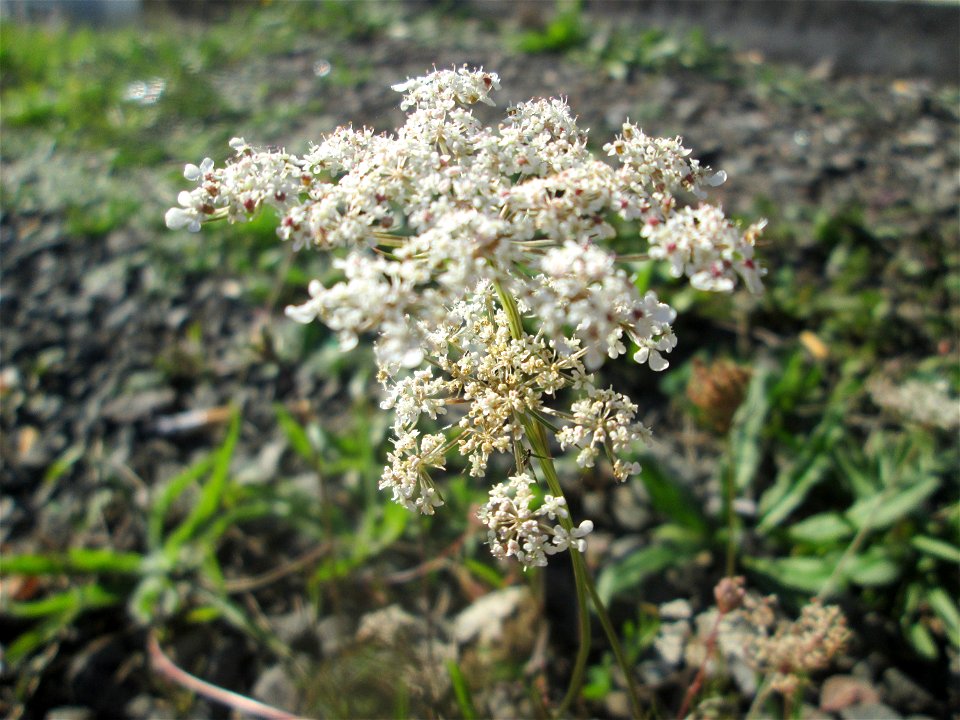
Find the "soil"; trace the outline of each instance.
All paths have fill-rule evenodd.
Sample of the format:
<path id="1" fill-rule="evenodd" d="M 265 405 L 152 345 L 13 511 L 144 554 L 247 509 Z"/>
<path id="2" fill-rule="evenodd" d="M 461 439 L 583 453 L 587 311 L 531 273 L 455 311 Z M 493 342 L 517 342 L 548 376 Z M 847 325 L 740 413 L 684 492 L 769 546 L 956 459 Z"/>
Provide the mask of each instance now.
<path id="1" fill-rule="evenodd" d="M 4 553 L 45 552 L 80 546 L 142 551 L 149 491 L 223 441 L 223 407 L 236 406 L 244 418 L 233 466 L 247 484 L 310 471 L 288 448 L 276 419 L 276 402 L 310 416 L 337 417 L 352 403 L 346 379 L 324 379 L 262 349 L 265 328 L 283 325 L 282 305 L 257 303 L 242 291 L 244 278 L 221 272 L 158 274 L 153 248 L 172 239 L 155 225 L 132 224 L 104 235 L 70 236 L 62 214 L 5 205 L 0 226 L 0 260 L 3 269 L 0 439 L 0 538 Z M 518 55 L 476 21 L 465 30 L 424 43 L 398 28 L 374 40 L 339 40 L 322 48 L 298 47 L 283 57 L 255 59 L 216 81 L 239 91 L 269 79 L 288 90 L 276 100 L 286 108 L 320 100 L 326 114 L 295 118 L 260 137 L 240 126 L 235 134 L 296 151 L 342 122 L 392 129 L 403 119 L 390 85 L 435 67 L 467 63 L 499 72 L 502 86 L 497 109 L 534 96 L 564 95 L 594 139 L 611 138 L 628 117 L 652 135 L 681 136 L 703 161 L 728 173 L 729 181 L 711 196 L 730 213 L 751 218 L 800 207 L 791 218 L 772 217 L 773 225 L 791 223 L 795 247 L 764 247 L 769 266 L 795 261 L 810 246 L 814 219 L 854 205 L 863 209 L 865 223 L 902 238 L 931 238 L 944 249 L 958 242 L 958 82 L 915 75 L 842 73 L 828 62 L 779 68 L 765 80 L 743 82 L 744 74 L 765 67 L 756 55 L 741 58 L 737 79 L 677 69 L 668 73 L 634 70 L 617 79 L 564 55 Z M 190 701 L 148 669 L 147 634 L 120 607 L 85 615 L 20 677 L 4 676 L 0 705 L 22 717 L 228 717 L 221 705 Z M 313 688 L 317 695 L 336 693 L 336 646 L 373 621 L 417 633 L 420 624 L 444 616 L 443 602 L 464 604 L 466 588 L 451 576 L 413 592 L 419 598 L 404 605 L 413 615 L 396 620 L 370 614 L 400 596 L 393 588 L 358 580 L 335 615 L 312 619 L 302 613 L 303 578 L 289 576 L 244 598 L 244 603 L 325 670 L 332 688 Z M 304 696 L 273 652 L 219 623 L 171 628 L 166 650 L 181 665 L 217 684 L 284 705 Z M 894 648 L 870 645 L 869 624 L 860 627 L 863 654 L 847 668 L 877 690 L 882 712 L 943 716 L 960 710 L 947 691 L 957 674 L 931 674 L 899 661 Z M 232 579 L 254 576 L 312 549 L 304 538 L 276 532 L 266 524 L 230 541 L 223 564 Z M 683 423 L 669 412 L 650 412 L 659 438 L 690 461 L 681 470 L 693 483 L 716 456 L 716 442 L 685 436 Z M 627 534 L 639 539 L 649 526 L 587 492 L 580 502 L 600 511 L 603 530 L 613 542 Z M 315 62 L 330 58 L 349 67 L 367 68 L 367 80 L 354 87 L 328 85 L 314 75 Z M 546 608 L 555 630 L 550 647 L 561 655 L 573 629 L 568 602 Z M 496 686 L 503 696 L 482 698 L 502 716 L 531 712 L 526 699 Z M 394 665 L 399 645 L 388 643 L 389 653 L 369 660 L 371 682 Z M 703 595 L 701 578 L 687 578 L 647 603 L 675 599 L 682 588 Z M 27 624 L 7 617 L 0 621 L 0 639 L 7 645 Z M 159 210 L 175 201 L 172 185 L 145 207 Z M 51 466 L 65 459 L 76 460 L 63 474 L 51 475 Z M 611 703 L 593 711 L 616 717 L 623 709 Z M 29 175 L 27 167 L 5 167 L 6 177 Z M 556 589 L 570 580 L 562 573 L 546 580 Z M 712 328 L 735 343 L 736 330 Z M 641 24 L 640 17 L 625 15 L 617 22 Z M 227 148 L 210 148 L 210 154 L 222 158 Z M 13 699 L 17 682 L 24 705 Z"/>

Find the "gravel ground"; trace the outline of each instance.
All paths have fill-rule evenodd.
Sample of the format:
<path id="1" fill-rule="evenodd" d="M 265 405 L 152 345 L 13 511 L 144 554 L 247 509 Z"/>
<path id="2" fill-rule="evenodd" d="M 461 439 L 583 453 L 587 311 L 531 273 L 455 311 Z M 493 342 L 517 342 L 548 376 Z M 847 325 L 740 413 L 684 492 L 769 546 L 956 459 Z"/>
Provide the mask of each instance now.
<path id="1" fill-rule="evenodd" d="M 25 206 L 4 206 L 0 228 L 0 260 L 3 270 L 0 434 L 0 537 L 4 552 L 39 552 L 80 546 L 142 549 L 147 492 L 223 439 L 221 407 L 240 407 L 243 421 L 234 467 L 249 484 L 306 470 L 286 447 L 272 406 L 276 403 L 331 417 L 331 406 L 349 403 L 347 388 L 263 351 L 264 328 L 284 325 L 279 306 L 253 303 L 243 289 L 244 278 L 222 273 L 168 272 L 156 267 L 156 245 L 181 242 L 143 222 L 99 236 L 71 237 L 59 213 Z M 682 135 L 697 156 L 730 176 L 715 196 L 729 212 L 749 217 L 789 208 L 795 217 L 772 217 L 773 224 L 792 223 L 795 246 L 763 248 L 771 267 L 803 258 L 814 216 L 859 204 L 867 226 L 885 228 L 890 236 L 927 239 L 911 250 L 932 264 L 957 243 L 958 115 L 955 78 L 951 84 L 916 76 L 838 74 L 828 63 L 782 69 L 749 83 L 679 70 L 671 74 L 634 72 L 617 79 L 560 56 L 517 56 L 478 24 L 422 42 L 400 26 L 375 42 L 339 40 L 320 49 L 298 46 L 282 58 L 254 60 L 216 81 L 237 95 L 269 78 L 284 90 L 275 100 L 285 108 L 320 101 L 326 113 L 277 124 L 263 138 L 237 127 L 250 141 L 283 144 L 294 152 L 341 122 L 396 128 L 402 118 L 389 85 L 429 69 L 468 62 L 500 73 L 499 108 L 534 96 L 563 94 L 595 140 L 611 137 L 628 116 L 653 135 Z M 36 686 L 23 717 L 150 717 L 182 713 L 182 699 L 149 674 L 145 638 L 119 608 L 86 616 L 33 671 Z M 267 650 L 228 630 L 206 627 L 174 634 L 177 662 L 222 685 L 284 705 L 293 702 L 298 690 Z M 866 651 L 852 672 L 877 691 L 875 715 L 841 714 L 834 717 L 947 716 L 946 677 L 918 676 L 881 646 Z M 418 629 L 423 618 L 386 618 L 371 614 L 375 603 L 358 602 L 345 631 L 333 616 L 314 622 L 300 616 L 292 580 L 257 595 L 260 610 L 287 643 L 310 645 L 315 660 L 327 662 L 345 635 L 372 625 Z M 297 557 L 309 546 L 266 531 L 260 552 L 238 543 L 236 575 L 250 575 L 269 567 L 269 556 Z M 364 68 L 368 80 L 353 88 L 326 84 L 314 74 L 315 62 L 330 58 L 345 68 Z M 5 183 L 43 183 L 48 176 L 35 160 L 19 159 L 3 168 Z M 661 416 L 658 432 L 667 446 L 687 448 L 676 421 Z M 507 715 L 525 713 L 524 699 L 508 696 L 486 700 Z M 188 709 L 189 717 L 226 717 L 219 707 L 198 702 Z M 622 511 L 606 519 L 610 534 L 635 531 Z M 146 207 L 160 211 L 176 197 L 166 185 Z M 207 413 L 188 431 L 174 427 L 184 412 Z M 7 643 L 23 626 L 7 619 L 0 622 L 0 639 Z M 63 458 L 77 462 L 51 481 L 50 467 Z M 700 463 L 710 463 L 712 447 L 699 446 Z M 373 668 L 391 667 L 391 658 L 378 658 Z M 9 684 L 0 697 L 12 709 Z M 227 148 L 209 148 L 219 158 Z M 695 478 L 700 464 L 685 470 Z"/>

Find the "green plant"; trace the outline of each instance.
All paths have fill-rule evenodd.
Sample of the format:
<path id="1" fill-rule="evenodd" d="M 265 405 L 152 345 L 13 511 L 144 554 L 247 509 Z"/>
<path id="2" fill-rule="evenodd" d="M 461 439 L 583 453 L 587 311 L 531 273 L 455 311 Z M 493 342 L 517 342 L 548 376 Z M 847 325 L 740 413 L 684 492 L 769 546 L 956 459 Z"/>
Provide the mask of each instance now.
<path id="1" fill-rule="evenodd" d="M 651 28 L 638 32 L 615 25 L 598 28 L 582 51 L 582 61 L 602 69 L 613 78 L 626 78 L 632 72 L 658 73 L 684 71 L 693 71 L 717 78 L 729 79 L 737 76 L 732 53 L 726 48 L 710 40 L 702 29 L 693 29 L 684 34 L 657 28 Z"/>
<path id="2" fill-rule="evenodd" d="M 165 159 L 163 146 L 149 141 L 160 127 L 173 122 L 200 122 L 230 116 L 231 109 L 203 73 L 196 72 L 196 65 L 205 63 L 201 55 L 184 53 L 180 43 L 172 37 L 123 29 L 104 38 L 89 30 L 71 31 L 6 23 L 0 31 L 0 62 L 4 67 L 4 79 L 0 87 L 0 118 L 6 127 L 28 129 L 56 138 L 62 146 L 77 149 L 109 148 L 113 153 L 113 167 L 120 168 L 136 164 L 154 164 Z"/>
<path id="3" fill-rule="evenodd" d="M 828 597 L 858 587 L 865 603 L 899 619 L 903 636 L 923 658 L 934 659 L 940 654 L 938 639 L 960 648 L 960 612 L 952 598 L 958 590 L 955 570 L 960 561 L 960 548 L 956 543 L 957 532 L 956 503 L 949 500 L 951 494 L 945 476 L 954 457 L 939 455 L 929 436 L 917 432 L 894 435 L 880 430 L 870 435 L 863 449 L 846 442 L 834 450 L 831 463 L 840 474 L 849 505 L 843 512 L 832 509 L 810 514 L 776 531 L 785 545 L 793 550 L 789 557 L 749 560 L 748 567 L 775 579 L 784 587 Z"/>
<path id="4" fill-rule="evenodd" d="M 229 467 L 240 429 L 240 415 L 234 414 L 222 446 L 170 480 L 152 499 L 147 518 L 144 552 L 122 552 L 108 548 L 76 548 L 57 553 L 5 556 L 0 567 L 4 577 L 40 578 L 55 587 L 60 579 L 71 580 L 66 590 L 54 590 L 40 600 L 13 601 L 4 596 L 3 615 L 32 624 L 5 649 L 5 660 L 14 668 L 21 667 L 30 657 L 65 634 L 84 614 L 107 607 L 124 606 L 139 625 L 159 629 L 176 616 L 208 622 L 217 618 L 243 631 L 282 655 L 287 650 L 249 618 L 247 613 L 230 598 L 217 553 L 227 531 L 241 523 L 279 514 L 292 517 L 299 513 L 296 502 L 253 496 L 230 482 Z M 184 501 L 192 490 L 195 494 L 191 509 L 184 515 L 176 506 Z"/>
<path id="5" fill-rule="evenodd" d="M 516 41 L 517 48 L 522 52 L 533 53 L 556 52 L 565 52 L 582 45 L 588 36 L 584 24 L 585 20 L 582 11 L 582 0 L 556 0 L 554 15 L 543 29 L 525 32 Z"/>
<path id="6" fill-rule="evenodd" d="M 635 666 L 653 643 L 660 628 L 659 617 L 643 604 L 636 608 L 636 619 L 624 621 L 621 628 L 625 658 L 628 665 Z M 618 684 L 616 677 L 617 668 L 615 658 L 609 653 L 604 653 L 600 663 L 592 665 L 588 668 L 586 681 L 582 694 L 586 699 L 603 700 Z"/>

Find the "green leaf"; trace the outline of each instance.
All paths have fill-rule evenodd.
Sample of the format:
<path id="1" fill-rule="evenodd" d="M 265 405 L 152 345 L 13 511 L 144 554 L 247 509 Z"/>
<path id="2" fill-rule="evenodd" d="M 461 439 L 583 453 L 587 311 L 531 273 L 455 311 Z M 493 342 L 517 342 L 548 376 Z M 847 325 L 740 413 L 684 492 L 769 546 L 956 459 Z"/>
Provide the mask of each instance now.
<path id="1" fill-rule="evenodd" d="M 927 594 L 927 602 L 936 614 L 943 622 L 946 628 L 949 641 L 956 647 L 960 647 L 960 612 L 956 603 L 943 588 L 933 588 Z"/>
<path id="2" fill-rule="evenodd" d="M 196 534 L 197 530 L 214 515 L 220 505 L 221 498 L 226 487 L 230 462 L 239 435 L 240 423 L 239 413 L 235 412 L 223 444 L 215 454 L 210 476 L 202 488 L 200 496 L 191 513 L 170 535 L 164 544 L 164 552 L 171 558 L 176 557 L 181 546 Z"/>
<path id="3" fill-rule="evenodd" d="M 15 616 L 25 618 L 36 617 L 45 619 L 17 637 L 4 651 L 4 661 L 15 668 L 19 663 L 38 649 L 48 644 L 68 630 L 78 616 L 88 610 L 114 605 L 121 601 L 120 597 L 95 584 L 74 588 L 51 597 L 36 601 L 10 604 L 9 613 Z"/>
<path id="4" fill-rule="evenodd" d="M 468 558 L 463 561 L 466 569 L 474 576 L 494 588 L 501 588 L 505 586 L 505 580 L 496 569 L 490 566 L 473 559 Z"/>
<path id="5" fill-rule="evenodd" d="M 190 484 L 198 480 L 211 468 L 216 456 L 212 452 L 198 461 L 168 482 L 161 493 L 153 502 L 149 512 L 147 532 L 148 544 L 151 549 L 157 549 L 161 546 L 163 529 L 166 516 L 171 506 Z"/>
<path id="6" fill-rule="evenodd" d="M 889 490 L 885 491 L 879 496 L 859 500 L 847 512 L 847 518 L 858 528 L 868 527 L 872 529 L 882 529 L 892 525 L 920 508 L 923 504 L 940 487 L 940 479 L 931 475 L 888 498 Z"/>
<path id="7" fill-rule="evenodd" d="M 610 693 L 613 688 L 613 682 L 611 669 L 608 655 L 603 665 L 591 665 L 587 670 L 587 681 L 584 685 L 582 691 L 582 695 L 585 699 L 593 701 L 599 701 L 606 697 Z"/>
<path id="8" fill-rule="evenodd" d="M 402 535 L 410 520 L 411 514 L 407 509 L 393 502 L 387 502 L 382 507 L 382 515 L 381 520 L 376 529 L 376 536 L 374 540 L 374 552 L 377 553 L 390 546 Z"/>
<path id="9" fill-rule="evenodd" d="M 834 512 L 825 512 L 807 518 L 794 524 L 787 530 L 787 534 L 791 541 L 798 543 L 806 543 L 816 545 L 831 544 L 849 537 L 854 534 L 854 528 L 841 514 Z"/>
<path id="10" fill-rule="evenodd" d="M 317 583 L 326 583 L 341 578 L 346 577 L 368 557 L 365 553 L 362 557 L 341 558 L 326 558 L 318 565 L 311 578 L 311 581 Z"/>
<path id="11" fill-rule="evenodd" d="M 954 564 L 960 564 L 960 548 L 945 541 L 928 536 L 919 535 L 911 538 L 911 544 L 919 551 Z"/>
<path id="12" fill-rule="evenodd" d="M 13 616 L 23 618 L 38 618 L 52 615 L 69 613 L 75 616 L 88 609 L 106 607 L 119 603 L 122 598 L 118 595 L 108 591 L 96 583 L 82 586 L 76 587 L 40 600 L 25 602 L 11 603 L 7 609 L 8 613 Z"/>
<path id="13" fill-rule="evenodd" d="M 693 549 L 705 546 L 703 534 L 696 530 L 674 523 L 665 523 L 656 527 L 652 532 L 652 536 L 656 544 L 671 545 Z"/>
<path id="14" fill-rule="evenodd" d="M 587 36 L 583 27 L 584 22 L 580 9 L 580 0 L 576 1 L 570 8 L 557 13 L 547 26 L 542 31 L 530 31 L 521 35 L 517 43 L 517 47 L 521 52 L 528 53 L 559 52 L 569 50 L 583 43 Z"/>
<path id="15" fill-rule="evenodd" d="M 316 459 L 316 452 L 305 429 L 290 413 L 284 406 L 278 403 L 274 406 L 280 427 L 286 436 L 292 449 L 305 460 L 309 463 L 314 463 Z"/>
<path id="16" fill-rule="evenodd" d="M 933 660 L 937 658 L 939 654 L 937 643 L 927 628 L 922 624 L 918 622 L 910 625 L 907 630 L 907 639 L 919 655 L 929 660 Z"/>
<path id="17" fill-rule="evenodd" d="M 652 260 L 638 264 L 636 268 L 633 283 L 640 296 L 644 296 L 650 288 L 655 268 L 655 264 Z"/>
<path id="18" fill-rule="evenodd" d="M 203 606 L 197 608 L 191 609 L 186 615 L 187 622 L 198 624 L 206 624 L 214 621 L 220 618 L 222 614 L 219 609 L 211 606 Z"/>
<path id="19" fill-rule="evenodd" d="M 202 590 L 199 594 L 199 600 L 209 607 L 209 610 L 219 612 L 221 618 L 238 630 L 246 634 L 282 658 L 289 658 L 291 650 L 266 626 L 254 621 L 248 614 L 246 610 L 232 601 L 227 597 Z"/>
<path id="20" fill-rule="evenodd" d="M 66 632 L 72 624 L 75 617 L 71 612 L 60 615 L 55 615 L 36 625 L 20 635 L 5 649 L 4 660 L 12 667 L 16 667 L 26 658 L 32 654 L 38 649 L 50 643 L 62 633 Z"/>
<path id="21" fill-rule="evenodd" d="M 265 517 L 283 515 L 283 506 L 278 503 L 272 503 L 266 499 L 254 499 L 222 512 L 217 515 L 216 519 L 209 523 L 204 531 L 195 535 L 193 539 L 211 548 L 223 534 L 240 523 Z"/>
<path id="22" fill-rule="evenodd" d="M 817 593 L 831 576 L 839 558 L 839 553 L 832 553 L 823 557 L 786 557 L 773 559 L 743 557 L 743 563 L 748 569 L 766 576 L 782 586 L 807 593 Z"/>
<path id="23" fill-rule="evenodd" d="M 826 414 L 803 445 L 803 449 L 796 461 L 779 472 L 774 483 L 760 498 L 759 506 L 761 517 L 757 527 L 757 532 L 766 533 L 778 525 L 797 507 L 804 501 L 809 492 L 827 477 L 827 471 L 831 468 L 830 453 L 833 447 L 844 434 L 844 417 L 846 405 L 842 392 L 839 388 L 834 394 L 833 399 Z"/>
<path id="24" fill-rule="evenodd" d="M 158 620 L 167 618 L 175 613 L 179 607 L 181 602 L 180 595 L 170 578 L 162 575 L 152 575 L 144 578 L 138 585 L 127 602 L 127 610 L 137 623 L 144 626 L 155 624 Z"/>
<path id="25" fill-rule="evenodd" d="M 768 533 L 792 513 L 805 499 L 809 492 L 825 478 L 830 466 L 829 458 L 819 451 L 806 453 L 798 463 L 780 472 L 774 484 L 760 499 L 761 518 L 756 530 L 762 534 Z"/>
<path id="26" fill-rule="evenodd" d="M 615 596 L 626 590 L 636 588 L 648 576 L 659 572 L 671 565 L 681 563 L 691 552 L 664 545 L 652 545 L 638 550 L 609 565 L 601 571 L 597 583 L 597 591 L 602 601 L 606 604 Z"/>
<path id="27" fill-rule="evenodd" d="M 44 474 L 42 482 L 44 486 L 54 483 L 68 471 L 83 455 L 83 445 L 72 445 L 56 460 L 52 463 Z"/>
<path id="28" fill-rule="evenodd" d="M 822 377 L 822 371 L 819 365 L 811 365 L 807 362 L 805 351 L 799 348 L 789 358 L 782 369 L 777 375 L 776 381 L 769 390 L 769 401 L 783 412 L 790 412 L 800 399 L 808 395 L 812 389 L 816 387 Z"/>
<path id="29" fill-rule="evenodd" d="M 845 448 L 836 448 L 833 455 L 842 476 L 850 485 L 857 499 L 870 498 L 875 496 L 881 490 L 876 473 L 866 471 L 866 460 L 862 457 L 862 449 Z M 855 452 L 861 455 L 856 461 L 853 456 Z"/>
<path id="30" fill-rule="evenodd" d="M 640 477 L 650 497 L 650 502 L 654 509 L 681 525 L 702 534 L 707 532 L 708 524 L 700 509 L 700 505 L 692 493 L 674 479 L 667 476 L 656 461 L 650 458 L 644 460 Z"/>
<path id="31" fill-rule="evenodd" d="M 864 553 L 848 560 L 844 568 L 844 574 L 853 583 L 863 586 L 880 586 L 887 585 L 895 581 L 901 575 L 901 566 L 892 559 L 884 548 L 878 546 L 874 546 Z"/>
<path id="32" fill-rule="evenodd" d="M 762 449 L 761 436 L 770 407 L 769 394 L 769 382 L 771 375 L 771 368 L 766 364 L 759 364 L 754 368 L 753 375 L 745 400 L 735 413 L 730 433 L 730 452 L 725 458 L 726 472 L 733 471 L 734 487 L 741 492 L 752 486 L 762 457 Z"/>

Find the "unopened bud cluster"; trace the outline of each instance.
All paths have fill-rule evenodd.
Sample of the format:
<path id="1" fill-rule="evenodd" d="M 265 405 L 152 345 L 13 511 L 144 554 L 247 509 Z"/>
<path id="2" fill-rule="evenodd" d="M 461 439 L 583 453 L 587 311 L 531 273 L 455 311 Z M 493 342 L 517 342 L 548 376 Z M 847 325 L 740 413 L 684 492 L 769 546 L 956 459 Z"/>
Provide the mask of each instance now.
<path id="1" fill-rule="evenodd" d="M 592 526 L 587 520 L 569 534 L 556 520 L 567 517 L 564 500 L 537 493 L 524 430 L 532 421 L 556 428 L 560 448 L 575 450 L 581 467 L 592 467 L 602 452 L 621 481 L 639 469 L 627 457 L 650 433 L 636 418 L 637 405 L 621 393 L 597 387 L 592 372 L 632 348 L 633 360 L 662 371 L 677 340 L 672 327 L 676 313 L 653 292 L 639 293 L 631 275 L 638 258 L 667 260 L 673 276 L 686 276 L 701 290 L 730 291 L 738 278 L 756 292 L 763 272 L 752 255 L 762 222 L 742 232 L 714 205 L 680 206 L 677 193 L 703 198 L 703 187 L 722 183 L 724 175 L 700 166 L 678 139 L 652 139 L 628 121 L 604 150 L 612 162 L 594 158 L 564 99 L 539 99 L 513 106 L 497 129 L 484 126 L 470 111 L 475 102 L 490 103 L 500 83 L 497 74 L 464 68 L 437 71 L 397 85 L 408 120 L 394 135 L 341 126 L 302 156 L 255 148 L 238 138 L 230 142 L 236 156 L 219 169 L 210 159 L 186 167 L 184 177 L 196 183 L 165 216 L 168 227 L 198 230 L 203 221 L 222 218 L 241 223 L 269 205 L 279 216 L 278 236 L 296 247 L 327 251 L 342 279 L 328 286 L 314 280 L 304 304 L 286 309 L 289 317 L 304 323 L 318 318 L 336 333 L 344 350 L 356 345 L 361 334 L 374 334 L 379 377 L 388 395 L 382 406 L 395 410 L 393 449 L 380 483 L 404 506 L 429 514 L 444 501 L 431 476 L 454 450 L 468 458 L 471 476 L 484 476 L 493 453 L 512 453 L 517 467 L 507 481 L 496 485 L 481 512 L 495 556 L 513 556 L 526 566 L 546 564 L 546 556 L 581 542 Z M 641 223 L 636 250 L 625 261 L 604 245 L 617 234 L 610 221 L 616 216 Z M 422 418 L 450 420 L 439 433 L 422 434 Z M 558 407 L 557 392 L 569 388 L 576 398 L 570 407 Z"/>

